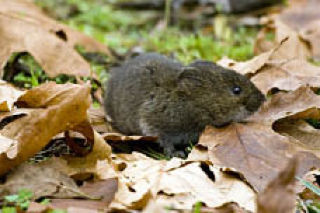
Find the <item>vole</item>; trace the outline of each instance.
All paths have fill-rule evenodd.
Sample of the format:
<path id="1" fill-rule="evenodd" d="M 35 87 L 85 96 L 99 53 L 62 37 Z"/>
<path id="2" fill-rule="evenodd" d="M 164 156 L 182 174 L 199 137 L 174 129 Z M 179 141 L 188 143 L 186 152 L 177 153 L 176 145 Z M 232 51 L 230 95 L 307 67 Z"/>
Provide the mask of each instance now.
<path id="1" fill-rule="evenodd" d="M 146 53 L 129 60 L 121 66 L 111 70 L 111 75 L 106 84 L 106 89 L 104 97 L 106 114 L 114 128 L 127 135 L 145 135 L 158 136 L 158 140 L 166 155 L 171 157 L 176 156 L 181 157 L 185 156 L 184 148 L 191 144 L 197 143 L 200 134 L 204 129 L 206 125 L 221 127 L 233 122 L 240 121 L 256 111 L 265 99 L 264 96 L 248 78 L 231 70 L 222 67 L 212 62 L 200 60 L 185 66 L 178 62 L 156 53 Z"/>

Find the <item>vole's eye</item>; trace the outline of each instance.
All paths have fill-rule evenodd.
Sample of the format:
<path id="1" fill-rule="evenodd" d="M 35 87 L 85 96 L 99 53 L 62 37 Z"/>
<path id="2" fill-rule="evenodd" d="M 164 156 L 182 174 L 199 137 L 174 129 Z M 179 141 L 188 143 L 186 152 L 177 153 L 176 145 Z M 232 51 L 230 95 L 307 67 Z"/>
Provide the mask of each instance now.
<path id="1" fill-rule="evenodd" d="M 239 86 L 235 86 L 235 88 L 234 86 L 232 90 L 233 94 L 237 95 L 241 94 L 242 91 L 240 87 Z"/>

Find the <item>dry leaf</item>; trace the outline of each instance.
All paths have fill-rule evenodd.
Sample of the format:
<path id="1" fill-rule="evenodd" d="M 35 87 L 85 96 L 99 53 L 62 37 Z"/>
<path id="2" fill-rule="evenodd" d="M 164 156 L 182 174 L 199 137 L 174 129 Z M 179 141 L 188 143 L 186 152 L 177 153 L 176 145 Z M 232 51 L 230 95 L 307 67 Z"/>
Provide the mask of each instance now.
<path id="1" fill-rule="evenodd" d="M 287 42 L 283 44 L 281 49 L 278 50 L 276 56 L 273 58 L 280 59 L 307 59 L 313 54 L 307 41 L 303 40 L 302 36 L 296 31 L 284 23 L 279 16 L 272 15 L 265 20 L 266 24 L 265 28 L 258 34 L 256 41 L 254 50 L 256 54 L 260 54 L 264 52 L 268 51 L 280 44 L 284 39 L 287 39 Z M 267 34 L 271 32 L 275 34 L 275 41 L 267 41 L 266 43 L 267 38 Z"/>
<path id="2" fill-rule="evenodd" d="M 292 4 L 281 13 L 279 17 L 282 21 L 292 29 L 293 29 L 300 34 L 302 38 L 310 44 L 312 53 L 312 56 L 318 60 L 320 59 L 320 47 L 319 49 L 320 35 L 319 27 L 320 21 L 320 16 L 319 12 L 320 8 L 319 1 L 315 0 L 307 0 L 298 4 Z"/>
<path id="3" fill-rule="evenodd" d="M 15 88 L 9 84 L 3 81 L 0 81 L 0 112 L 7 112 L 12 110 L 13 108 L 14 103 L 20 96 L 24 94 L 24 92 L 19 90 Z"/>
<path id="4" fill-rule="evenodd" d="M 91 106 L 88 111 L 88 116 L 91 124 L 95 131 L 99 132 L 100 133 L 107 133 L 114 132 L 112 133 L 118 132 L 112 128 L 111 124 L 107 123 L 107 122 L 105 118 L 105 113 L 103 108 L 102 107 L 98 108 L 95 108 Z"/>
<path id="5" fill-rule="evenodd" d="M 287 42 L 287 39 L 284 39 L 280 44 L 268 51 L 256 56 L 249 60 L 244 62 L 237 62 L 231 59 L 225 57 L 217 62 L 220 65 L 227 68 L 232 69 L 243 75 L 253 75 L 257 72 L 268 63 L 273 55 L 283 44 L 283 43 Z"/>
<path id="6" fill-rule="evenodd" d="M 92 183 L 88 183 L 81 187 L 80 186 L 80 190 L 86 194 L 88 194 L 93 197 L 100 198 L 99 200 L 89 200 L 69 199 L 52 199 L 51 202 L 51 206 L 55 208 L 62 209 L 78 208 L 90 210 L 95 211 L 102 210 L 106 209 L 112 200 L 117 190 L 117 180 L 115 179 L 107 179 L 109 180 L 100 181 Z"/>
<path id="7" fill-rule="evenodd" d="M 207 207 L 218 207 L 224 204 L 232 202 L 236 203 L 247 210 L 254 211 L 255 207 L 255 194 L 251 188 L 243 182 L 220 171 L 219 168 L 215 168 L 211 166 L 208 167 L 209 171 L 206 172 L 205 165 L 195 161 L 194 163 L 184 164 L 176 168 L 169 168 L 162 174 L 157 191 L 157 198 L 160 202 L 167 203 L 167 206 L 172 206 L 179 209 L 188 209 L 192 208 L 192 205 L 199 201 L 203 202 Z M 209 177 L 214 177 L 214 180 Z"/>
<path id="8" fill-rule="evenodd" d="M 146 206 L 150 199 L 164 206 L 171 206 L 178 209 L 187 209 L 191 210 L 193 205 L 198 201 L 204 202 L 206 206 L 213 207 L 217 207 L 229 202 L 235 202 L 247 209 L 254 210 L 254 204 L 255 194 L 246 184 L 235 178 L 220 172 L 219 169 L 207 166 L 198 162 L 185 162 L 180 159 L 175 158 L 168 162 L 152 160 L 140 154 L 135 153 L 131 155 L 119 155 L 113 160 L 119 173 L 119 190 L 116 195 L 115 199 L 110 206 L 116 209 L 139 209 Z"/>
<path id="9" fill-rule="evenodd" d="M 0 2 L 0 26 L 1 30 L 0 35 L 0 44 L 1 48 L 0 53 L 0 70 L 2 70 L 11 55 L 16 52 L 29 52 L 43 68 L 51 78 L 61 74 L 67 74 L 79 76 L 90 76 L 90 65 L 73 49 L 75 44 L 79 44 L 85 47 L 87 50 L 104 52 L 109 54 L 109 49 L 90 38 L 68 28 L 67 26 L 60 24 L 44 15 L 37 7 L 28 1 L 18 0 L 4 0 Z M 62 40 L 57 34 L 64 35 Z"/>
<path id="10" fill-rule="evenodd" d="M 293 147 L 290 145 L 290 141 L 285 137 L 275 133 L 267 126 L 259 124 L 241 125 L 243 124 L 234 124 L 226 128 L 221 129 L 207 128 L 201 137 L 199 143 L 209 147 L 209 158 L 213 164 L 236 169 L 257 191 L 262 191 L 271 180 L 275 178 L 279 171 L 283 168 L 286 161 L 286 154 L 292 152 Z"/>
<path id="11" fill-rule="evenodd" d="M 30 202 L 27 212 L 28 213 L 45 213 L 53 209 L 48 205 L 46 205 L 35 202 Z"/>
<path id="12" fill-rule="evenodd" d="M 297 164 L 297 159 L 293 159 L 288 162 L 286 167 L 267 187 L 262 193 L 258 195 L 258 199 L 257 203 L 258 213 L 290 213 L 294 212 L 295 207 L 296 203 L 295 200 L 296 196 L 294 190 L 295 176 Z"/>
<path id="13" fill-rule="evenodd" d="M 313 65 L 306 61 L 302 60 L 294 59 L 296 60 L 289 60 L 281 62 L 274 61 L 263 67 L 256 75 L 251 78 L 252 82 L 264 93 L 267 94 L 271 89 L 276 88 L 280 90 L 291 91 L 296 90 L 300 87 L 305 86 L 320 87 L 320 67 Z"/>
<path id="14" fill-rule="evenodd" d="M 282 54 L 289 52 L 286 46 L 290 44 L 290 39 L 283 39 L 281 43 L 271 50 L 261 54 L 246 62 L 239 62 L 229 59 L 223 59 L 218 62 L 222 66 L 233 69 L 238 72 L 249 76 L 254 84 L 265 94 L 269 93 L 272 89 L 276 89 L 288 91 L 296 90 L 300 87 L 305 86 L 320 87 L 320 67 L 313 65 L 304 59 L 290 59 Z"/>
<path id="15" fill-rule="evenodd" d="M 25 163 L 12 172 L 8 175 L 5 184 L 0 185 L 0 196 L 4 196 L 12 194 L 16 194 L 22 189 L 26 189 L 32 191 L 35 198 L 38 198 L 44 196 L 49 196 L 65 198 L 72 197 L 79 197 L 86 198 L 91 197 L 80 191 L 78 187 L 74 181 L 66 175 L 55 169 L 38 164 L 31 164 Z"/>
<path id="16" fill-rule="evenodd" d="M 290 116 L 290 118 L 299 119 L 311 118 L 318 119 L 320 118 L 319 110 L 320 108 L 320 96 L 316 95 L 310 88 L 306 87 L 302 87 L 298 89 L 298 90 L 286 93 L 282 92 L 278 93 L 274 95 L 266 102 L 262 105 L 258 112 L 257 112 L 251 117 L 248 120 L 258 123 L 263 123 L 267 124 L 271 126 L 273 122 Z"/>
<path id="17" fill-rule="evenodd" d="M 90 153 L 84 157 L 75 157 L 67 156 L 63 159 L 66 159 L 69 170 L 68 174 L 71 175 L 75 175 L 81 173 L 92 173 L 94 174 L 101 179 L 107 179 L 114 176 L 113 174 L 107 174 L 107 176 L 98 170 L 103 169 L 105 173 L 107 171 L 112 173 L 110 163 L 111 148 L 98 133 L 94 132 L 94 144 L 92 149 Z"/>
<path id="18" fill-rule="evenodd" d="M 286 136 L 295 138 L 298 144 L 303 147 L 307 149 L 312 150 L 313 153 L 318 153 L 317 156 L 320 156 L 320 130 L 313 127 L 304 120 L 295 120 L 285 119 L 287 120 L 282 120 L 275 123 L 273 126 L 274 129 L 281 134 Z"/>
<path id="19" fill-rule="evenodd" d="M 18 165 L 32 156 L 42 149 L 50 140 L 53 137 L 59 133 L 76 127 L 87 119 L 86 111 L 90 105 L 90 89 L 86 86 L 73 85 L 73 84 L 58 85 L 54 83 L 48 83 L 29 91 L 19 98 L 19 103 L 29 107 L 36 108 L 25 116 L 14 121 L 6 125 L 0 132 L 4 136 L 18 142 L 17 146 L 10 151 L 10 158 L 7 153 L 0 153 L 0 174 L 3 174 L 13 167 Z"/>

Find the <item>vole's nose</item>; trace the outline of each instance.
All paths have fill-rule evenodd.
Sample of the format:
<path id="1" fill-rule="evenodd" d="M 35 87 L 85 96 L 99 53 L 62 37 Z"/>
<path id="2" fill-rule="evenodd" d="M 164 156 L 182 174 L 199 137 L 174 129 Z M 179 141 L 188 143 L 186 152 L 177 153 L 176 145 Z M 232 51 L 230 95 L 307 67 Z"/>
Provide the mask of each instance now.
<path id="1" fill-rule="evenodd" d="M 259 91 L 258 92 L 250 95 L 246 104 L 246 109 L 249 111 L 253 112 L 257 110 L 266 99 L 264 95 Z"/>

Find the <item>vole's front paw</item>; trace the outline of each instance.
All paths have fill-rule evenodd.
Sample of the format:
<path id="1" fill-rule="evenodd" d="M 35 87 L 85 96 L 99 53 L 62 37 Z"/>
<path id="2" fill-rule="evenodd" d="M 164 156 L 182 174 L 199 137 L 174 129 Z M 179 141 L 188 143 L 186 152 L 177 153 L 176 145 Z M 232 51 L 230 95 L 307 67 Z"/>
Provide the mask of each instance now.
<path id="1" fill-rule="evenodd" d="M 186 158 L 187 154 L 184 151 L 178 150 L 175 149 L 174 146 L 168 146 L 164 147 L 164 152 L 166 156 L 171 158 L 173 157 Z"/>
<path id="2" fill-rule="evenodd" d="M 188 156 L 187 155 L 184 151 L 177 151 L 173 152 L 171 157 L 176 157 L 184 159 Z"/>

